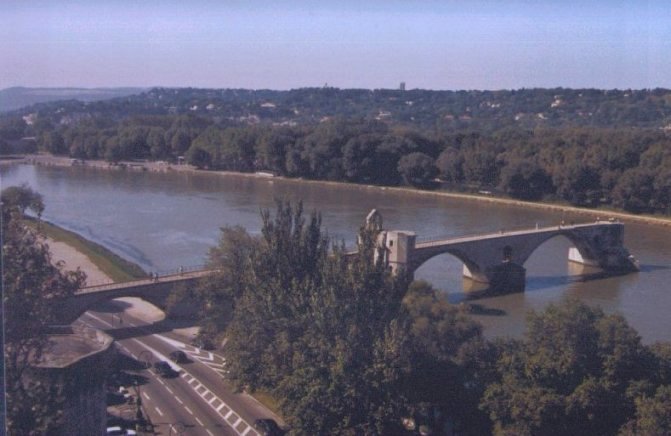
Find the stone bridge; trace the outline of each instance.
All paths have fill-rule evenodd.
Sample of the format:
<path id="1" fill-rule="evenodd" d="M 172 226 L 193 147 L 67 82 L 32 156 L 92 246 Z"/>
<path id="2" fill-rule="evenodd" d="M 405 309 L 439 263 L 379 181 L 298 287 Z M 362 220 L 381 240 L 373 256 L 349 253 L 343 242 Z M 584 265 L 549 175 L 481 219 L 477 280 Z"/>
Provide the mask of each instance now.
<path id="1" fill-rule="evenodd" d="M 411 231 L 389 231 L 381 229 L 381 217 L 375 215 L 377 211 L 372 211 L 367 218 L 367 226 L 378 231 L 378 241 L 384 261 L 395 274 L 402 270 L 411 275 L 424 263 L 435 256 L 447 253 L 453 255 L 463 263 L 463 275 L 475 281 L 489 284 L 491 289 L 499 291 L 523 291 L 525 286 L 526 271 L 523 265 L 537 248 L 549 239 L 560 235 L 565 237 L 574 245 L 569 251 L 567 260 L 600 268 L 609 273 L 618 274 L 637 271 L 638 267 L 635 260 L 624 247 L 624 223 L 612 221 L 600 221 L 589 223 L 555 226 L 512 231 L 502 231 L 481 235 L 420 242 L 416 242 L 416 234 Z"/>
<path id="2" fill-rule="evenodd" d="M 177 286 L 187 286 L 194 285 L 198 279 L 211 274 L 213 270 L 201 270 L 163 276 L 153 279 L 146 279 L 120 283 L 114 283 L 84 287 L 77 292 L 71 297 L 58 301 L 56 310 L 59 324 L 70 324 L 92 307 L 99 303 L 121 297 L 137 297 L 147 301 L 164 310 L 166 306 L 166 300 L 171 291 Z"/>
<path id="3" fill-rule="evenodd" d="M 482 235 L 416 242 L 416 235 L 413 231 L 382 230 L 382 217 L 374 209 L 367 217 L 367 227 L 378 232 L 379 256 L 383 256 L 383 260 L 395 275 L 402 271 L 411 275 L 423 264 L 433 257 L 447 253 L 453 255 L 463 263 L 463 275 L 476 281 L 490 284 L 491 289 L 503 291 L 521 291 L 525 288 L 526 271 L 523 265 L 535 250 L 546 241 L 557 236 L 565 236 L 573 245 L 568 254 L 569 261 L 597 267 L 615 275 L 638 270 L 635 260 L 624 247 L 624 223 L 609 221 L 555 226 L 512 231 L 502 231 Z M 179 285 L 194 285 L 197 280 L 214 272 L 213 270 L 199 270 L 137 281 L 85 287 L 69 298 L 56 302 L 58 317 L 62 324 L 69 324 L 94 305 L 104 301 L 122 297 L 139 297 L 165 310 L 169 292 Z"/>

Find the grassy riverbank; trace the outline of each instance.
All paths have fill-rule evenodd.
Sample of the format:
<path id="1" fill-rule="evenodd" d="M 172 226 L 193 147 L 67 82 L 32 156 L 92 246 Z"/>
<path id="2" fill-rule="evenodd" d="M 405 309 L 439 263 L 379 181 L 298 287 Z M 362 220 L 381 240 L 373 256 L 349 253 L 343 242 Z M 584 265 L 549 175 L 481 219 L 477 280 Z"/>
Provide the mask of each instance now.
<path id="1" fill-rule="evenodd" d="M 83 237 L 77 234 L 64 229 L 45 221 L 41 221 L 39 224 L 41 230 L 45 236 L 56 241 L 65 243 L 77 251 L 87 256 L 94 264 L 114 281 L 119 282 L 127 281 L 147 277 L 147 273 L 137 265 L 124 259 L 106 248 Z M 30 220 L 29 223 L 32 227 L 37 227 L 38 223 L 34 220 Z"/>

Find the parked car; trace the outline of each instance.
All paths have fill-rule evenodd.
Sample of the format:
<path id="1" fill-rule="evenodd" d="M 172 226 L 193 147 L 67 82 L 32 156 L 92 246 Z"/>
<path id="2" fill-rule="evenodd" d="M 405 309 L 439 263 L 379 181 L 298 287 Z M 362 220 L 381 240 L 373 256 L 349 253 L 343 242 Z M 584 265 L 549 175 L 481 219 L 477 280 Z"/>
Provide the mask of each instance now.
<path id="1" fill-rule="evenodd" d="M 167 361 L 158 361 L 154 363 L 154 368 L 161 377 L 168 378 L 176 377 L 178 374 L 170 365 Z"/>
<path id="2" fill-rule="evenodd" d="M 265 436 L 280 436 L 285 433 L 273 419 L 264 418 L 266 419 L 259 419 L 255 420 L 254 425 L 254 429 L 259 432 L 260 435 Z"/>
<path id="3" fill-rule="evenodd" d="M 180 350 L 172 351 L 169 355 L 170 360 L 177 363 L 185 363 L 189 362 L 189 360 L 187 356 L 184 352 Z"/>

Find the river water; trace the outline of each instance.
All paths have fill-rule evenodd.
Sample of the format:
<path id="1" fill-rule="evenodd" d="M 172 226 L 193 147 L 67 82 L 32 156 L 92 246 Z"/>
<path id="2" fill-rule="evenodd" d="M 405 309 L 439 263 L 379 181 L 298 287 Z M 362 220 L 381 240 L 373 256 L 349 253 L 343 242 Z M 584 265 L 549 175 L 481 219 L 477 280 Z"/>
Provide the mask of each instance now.
<path id="1" fill-rule="evenodd" d="M 302 200 L 307 211 L 316 210 L 322 214 L 323 226 L 332 237 L 352 246 L 359 228 L 370 210 L 375 207 L 382 213 L 385 228 L 416 231 L 419 240 L 435 237 L 462 236 L 508 229 L 558 224 L 562 220 L 580 222 L 590 220 L 585 217 L 514 206 L 495 205 L 482 202 L 396 192 L 377 187 L 333 185 L 287 180 L 201 173 L 160 173 L 104 170 L 78 167 L 46 167 L 23 165 L 0 166 L 3 187 L 26 183 L 44 196 L 46 208 L 44 218 L 105 246 L 149 271 L 164 272 L 204 264 L 209 247 L 217 243 L 220 227 L 241 225 L 252 233 L 258 233 L 261 227 L 260 208 L 275 209 L 275 199 Z M 671 341 L 671 232 L 666 228 L 627 222 L 625 229 L 625 245 L 641 262 L 641 272 L 617 277 L 587 279 L 593 272 L 566 261 L 570 242 L 564 237 L 555 237 L 538 248 L 527 262 L 527 287 L 524 293 L 469 300 L 477 309 L 474 317 L 483 324 L 488 336 L 506 335 L 519 336 L 524 331 L 525 315 L 531 309 L 538 310 L 567 296 L 576 297 L 591 305 L 598 305 L 608 313 L 621 312 L 647 343 L 660 340 Z M 474 284 L 462 278 L 462 263 L 448 253 L 432 259 L 417 271 L 416 278 L 424 279 L 446 292 L 451 302 L 458 303 L 468 299 Z"/>

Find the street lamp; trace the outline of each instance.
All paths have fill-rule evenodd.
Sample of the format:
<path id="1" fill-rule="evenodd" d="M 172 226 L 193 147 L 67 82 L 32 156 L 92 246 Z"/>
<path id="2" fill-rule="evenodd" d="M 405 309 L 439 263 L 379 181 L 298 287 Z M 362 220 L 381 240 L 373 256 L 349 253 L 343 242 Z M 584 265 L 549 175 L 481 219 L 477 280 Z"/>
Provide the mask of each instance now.
<path id="1" fill-rule="evenodd" d="M 137 380 L 134 380 L 134 389 L 137 397 L 136 404 L 136 413 L 135 417 L 137 422 L 136 427 L 138 426 L 144 421 L 142 412 L 141 407 L 142 403 L 140 390 L 139 387 Z"/>

